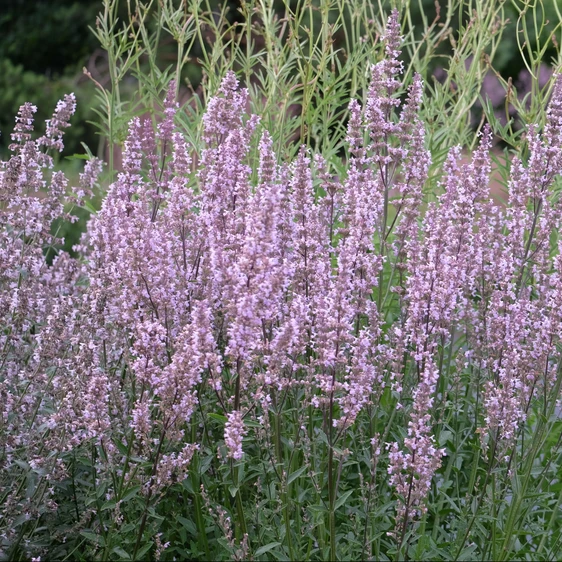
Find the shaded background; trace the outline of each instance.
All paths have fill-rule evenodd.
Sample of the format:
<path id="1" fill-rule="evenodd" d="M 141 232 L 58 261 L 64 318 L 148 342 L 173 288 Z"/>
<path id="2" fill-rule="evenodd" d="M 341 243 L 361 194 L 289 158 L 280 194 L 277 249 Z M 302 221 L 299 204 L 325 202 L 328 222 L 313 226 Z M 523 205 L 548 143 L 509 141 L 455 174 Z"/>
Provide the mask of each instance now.
<path id="1" fill-rule="evenodd" d="M 75 92 L 78 102 L 77 113 L 67 134 L 65 154 L 84 153 L 80 142 L 86 143 L 94 153 L 103 154 L 103 140 L 97 135 L 95 127 L 87 122 L 96 119 L 91 107 L 96 105 L 93 83 L 81 72 L 86 66 L 99 81 L 104 79 L 104 53 L 88 26 L 95 26 L 96 15 L 102 8 L 102 0 L 0 0 L 0 157 L 6 156 L 15 114 L 21 104 L 28 100 L 38 107 L 36 118 L 38 123 L 50 117 L 58 99 L 65 93 Z M 516 30 L 517 11 L 510 3 L 505 9 L 510 22 L 503 35 L 502 46 L 494 61 L 495 68 L 505 78 L 512 77 L 516 86 L 524 89 L 525 75 L 524 63 L 517 47 Z M 491 75 L 484 92 L 498 106 L 503 102 L 504 90 Z M 201 73 L 195 60 L 186 69 L 183 78 L 196 89 L 201 79 Z M 228 4 L 230 20 L 234 21 L 239 17 L 237 0 L 211 0 L 210 6 L 218 8 Z M 167 37 L 163 33 L 162 62 L 163 68 L 173 62 L 173 50 L 166 52 Z M 545 20 L 555 21 L 554 0 L 544 0 Z M 430 19 L 435 12 L 435 0 L 422 0 L 421 5 Z M 281 17 L 283 13 L 283 0 L 274 3 Z M 126 17 L 126 2 L 122 0 L 121 9 Z M 547 52 L 544 60 L 548 62 L 552 53 Z M 291 0 L 291 5 L 297 4 L 299 0 Z M 416 8 L 412 8 L 414 22 Z M 434 72 L 439 78 L 439 68 Z M 547 24 L 545 33 L 550 32 Z"/>

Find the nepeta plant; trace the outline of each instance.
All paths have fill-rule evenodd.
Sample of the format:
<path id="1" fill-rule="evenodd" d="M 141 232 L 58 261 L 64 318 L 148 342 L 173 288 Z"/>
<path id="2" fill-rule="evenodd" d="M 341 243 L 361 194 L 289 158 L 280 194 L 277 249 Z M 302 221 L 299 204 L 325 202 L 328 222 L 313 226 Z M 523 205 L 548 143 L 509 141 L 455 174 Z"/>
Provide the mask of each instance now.
<path id="1" fill-rule="evenodd" d="M 63 151 L 62 137 L 76 106 L 74 95 L 67 95 L 58 104 L 52 119 L 47 121 L 45 134 L 36 140 L 32 140 L 34 106 L 28 103 L 22 106 L 17 117 L 10 147 L 13 156 L 0 169 L 0 325 L 2 329 L 0 336 L 0 444 L 2 472 L 0 517 L 3 542 L 20 544 L 24 527 L 38 527 L 41 517 L 57 508 L 53 497 L 53 479 L 64 477 L 65 469 L 59 455 L 68 445 L 68 435 L 54 431 L 56 424 L 52 419 L 61 395 L 56 376 L 64 361 L 59 339 L 63 325 L 72 324 L 73 306 L 82 272 L 80 263 L 61 253 L 48 266 L 44 254 L 61 244 L 56 226 L 62 220 L 75 220 L 67 205 L 77 205 L 90 195 L 102 163 L 94 158 L 87 163 L 75 193 L 67 193 L 68 180 L 62 172 L 54 171 L 51 151 Z"/>
<path id="2" fill-rule="evenodd" d="M 334 174 L 334 163 L 303 145 L 293 160 L 281 161 L 258 115 L 248 115 L 249 94 L 228 71 L 202 119 L 204 150 L 189 145 L 177 127 L 176 83 L 171 82 L 158 123 L 137 117 L 130 121 L 121 171 L 109 189 L 73 259 L 62 253 L 48 267 L 41 249 L 56 242 L 51 223 L 64 215 L 65 181 L 54 172 L 47 197 L 42 172 L 51 162 L 40 148 L 58 148 L 74 102 L 67 97 L 39 141 L 30 140 L 31 106 L 23 106 L 14 135 L 14 156 L 2 169 L 2 303 L 3 348 L 1 373 L 2 550 L 13 558 L 39 554 L 132 559 L 154 556 L 211 559 L 261 557 L 269 553 L 280 559 L 395 558 L 550 558 L 559 552 L 560 526 L 555 522 L 562 500 L 555 495 L 561 441 L 554 441 L 560 392 L 561 262 L 557 244 L 561 208 L 551 189 L 562 169 L 562 80 L 556 77 L 544 131 L 528 129 L 528 157 L 513 160 L 507 208 L 494 205 L 489 194 L 491 131 L 486 126 L 470 163 L 461 165 L 461 148 L 451 148 L 439 182 L 440 197 L 426 204 L 423 195 L 431 164 L 421 113 L 423 81 L 415 74 L 409 86 L 401 81 L 399 14 L 394 10 L 387 23 L 384 60 L 372 66 L 364 102 L 350 101 L 344 172 Z M 85 170 L 77 202 L 92 188 L 96 161 Z M 59 517 L 59 527 L 44 520 L 49 509 Z M 84 541 L 63 544 L 77 530 Z"/>

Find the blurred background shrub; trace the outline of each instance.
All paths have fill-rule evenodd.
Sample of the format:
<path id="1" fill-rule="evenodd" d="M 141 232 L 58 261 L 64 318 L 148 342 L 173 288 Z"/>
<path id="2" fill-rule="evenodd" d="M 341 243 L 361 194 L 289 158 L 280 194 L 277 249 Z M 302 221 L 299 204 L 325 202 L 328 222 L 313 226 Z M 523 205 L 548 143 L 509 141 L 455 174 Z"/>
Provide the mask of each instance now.
<path id="1" fill-rule="evenodd" d="M 108 74 L 105 52 L 90 28 L 95 27 L 96 17 L 104 8 L 102 0 L 3 0 L 0 17 L 0 156 L 6 156 L 14 116 L 22 103 L 29 100 L 38 107 L 37 122 L 48 118 L 57 100 L 66 92 L 74 91 L 78 99 L 78 109 L 66 141 L 66 155 L 83 151 L 79 143 L 84 142 L 95 152 L 103 156 L 105 139 L 96 136 L 97 129 L 87 122 L 96 119 L 93 110 L 98 101 L 94 98 L 95 85 L 81 71 L 86 66 L 94 78 L 104 85 Z M 502 106 L 508 79 L 524 96 L 531 88 L 529 59 L 540 51 L 545 65 L 540 71 L 547 77 L 549 63 L 556 54 L 556 42 L 549 41 L 561 16 L 556 0 L 516 0 L 503 3 L 501 16 L 505 22 L 500 47 L 495 53 L 493 63 L 494 70 L 483 84 L 483 92 L 495 106 Z M 365 0 L 374 14 L 390 9 L 390 5 L 407 6 L 413 34 L 419 40 L 426 27 L 439 14 L 441 22 L 450 9 L 457 10 L 451 19 L 451 33 L 438 45 L 437 54 L 450 56 L 459 29 L 469 25 L 472 12 L 476 9 L 479 0 L 464 2 L 461 14 L 452 0 L 416 0 L 409 2 Z M 186 3 L 191 7 L 197 6 L 204 11 L 220 14 L 231 25 L 243 21 L 247 3 L 243 0 L 207 0 Z M 182 80 L 196 91 L 203 77 L 200 62 L 203 48 L 198 36 L 193 42 L 189 59 L 182 69 Z M 177 55 L 172 37 L 162 30 L 154 35 L 158 37 L 157 61 L 162 70 L 175 63 Z M 296 13 L 306 5 L 321 5 L 320 0 L 275 0 L 271 6 L 280 19 L 288 8 Z M 443 79 L 442 68 L 449 68 L 445 61 L 441 67 L 437 56 L 430 60 L 427 75 Z M 128 12 L 136 2 L 124 0 L 118 4 L 119 25 L 128 20 Z M 346 37 L 341 28 L 331 39 L 335 50 L 345 48 Z M 147 19 L 147 29 L 155 28 L 158 16 Z M 524 22 L 529 7 L 533 7 L 533 21 Z M 131 96 L 135 96 L 135 83 L 132 79 L 129 90 Z M 152 1 L 152 12 L 159 10 L 159 1 Z M 321 19 L 320 10 L 316 10 L 311 17 Z M 175 0 L 171 3 L 180 6 L 180 0 Z M 527 60 L 522 57 L 529 52 Z"/>
<path id="2" fill-rule="evenodd" d="M 29 100 L 38 107 L 37 119 L 38 123 L 50 117 L 58 99 L 65 93 L 75 91 L 78 98 L 78 111 L 68 132 L 67 153 L 80 151 L 80 141 L 94 146 L 97 141 L 92 128 L 87 123 L 93 116 L 90 109 L 94 86 L 82 75 L 82 68 L 98 47 L 96 40 L 88 28 L 94 21 L 101 4 L 96 0 L 50 0 L 3 0 L 0 15 L 0 149 L 2 157 L 6 156 L 15 115 L 20 105 Z"/>

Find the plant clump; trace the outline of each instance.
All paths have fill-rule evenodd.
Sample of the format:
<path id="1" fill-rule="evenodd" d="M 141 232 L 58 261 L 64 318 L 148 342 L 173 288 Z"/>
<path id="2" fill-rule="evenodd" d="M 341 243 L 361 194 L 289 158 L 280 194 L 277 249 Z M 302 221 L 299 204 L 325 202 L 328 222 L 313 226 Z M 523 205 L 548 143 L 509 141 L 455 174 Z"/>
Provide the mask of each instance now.
<path id="1" fill-rule="evenodd" d="M 245 558 L 275 552 L 277 558 L 311 559 L 415 557 L 415 551 L 438 557 L 470 552 L 485 558 L 488 542 L 476 522 L 478 510 L 495 509 L 504 520 L 505 536 L 495 529 L 493 552 L 515 548 L 512 533 L 532 485 L 544 492 L 560 442 L 543 458 L 538 453 L 555 428 L 561 381 L 562 265 L 557 237 L 562 213 L 552 188 L 562 170 L 562 79 L 556 77 L 543 131 L 531 126 L 527 134 L 528 156 L 512 161 L 507 208 L 495 206 L 489 193 L 491 128 L 485 127 L 470 162 L 462 165 L 460 146 L 450 150 L 437 187 L 442 195 L 428 202 L 424 195 L 432 162 L 420 116 L 424 86 L 419 74 L 403 84 L 399 14 L 393 11 L 386 26 L 384 60 L 374 65 L 364 103 L 350 101 L 347 133 L 348 157 L 338 173 L 327 158 L 302 145 L 295 158 L 284 161 L 276 152 L 273 137 L 256 115 L 248 114 L 249 94 L 231 71 L 225 75 L 202 120 L 204 148 L 199 154 L 177 127 L 176 83 L 170 83 L 159 123 L 138 117 L 130 120 L 122 166 L 73 257 L 60 250 L 56 224 L 73 218 L 67 209 L 90 196 L 100 169 L 99 160 L 89 161 L 73 194 L 61 172 L 53 172 L 50 150 L 62 151 L 62 135 L 76 104 L 71 95 L 60 102 L 44 136 L 32 140 L 33 105 L 22 106 L 12 138 L 12 155 L 0 171 L 0 468 L 0 556 L 15 558 L 76 552 L 99 559 L 188 556 L 201 559 Z M 538 556 L 553 534 L 536 544 L 529 536 L 527 548 Z M 77 530 L 83 539 L 67 552 L 65 544 Z M 57 250 L 52 265 L 44 259 L 47 247 Z M 531 528 L 536 524 L 531 511 L 523 512 Z M 492 485 L 496 508 L 487 506 Z"/>

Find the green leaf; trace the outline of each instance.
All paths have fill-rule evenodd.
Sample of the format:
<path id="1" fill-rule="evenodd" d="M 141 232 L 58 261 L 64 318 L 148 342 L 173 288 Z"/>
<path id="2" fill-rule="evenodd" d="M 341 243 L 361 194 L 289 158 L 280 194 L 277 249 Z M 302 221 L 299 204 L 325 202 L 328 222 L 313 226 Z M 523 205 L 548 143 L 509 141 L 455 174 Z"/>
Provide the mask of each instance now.
<path id="1" fill-rule="evenodd" d="M 439 438 L 439 442 L 440 446 L 444 446 L 448 441 L 453 442 L 454 436 L 452 432 L 447 430 L 445 430 L 440 433 Z"/>
<path id="2" fill-rule="evenodd" d="M 193 485 L 192 480 L 186 478 L 182 481 L 182 485 L 187 492 L 191 494 L 195 494 L 195 489 Z M 194 475 L 192 472 L 192 477 L 193 479 Z"/>
<path id="3" fill-rule="evenodd" d="M 329 442 L 328 438 L 324 431 L 323 432 L 320 428 L 317 432 L 316 436 L 319 441 L 322 442 L 328 446 L 330 445 Z"/>
<path id="4" fill-rule="evenodd" d="M 137 524 L 132 522 L 131 523 L 127 523 L 123 525 L 120 529 L 120 533 L 121 532 L 124 534 L 129 533 L 137 529 Z"/>
<path id="5" fill-rule="evenodd" d="M 291 484 L 292 482 L 298 478 L 307 470 L 307 466 L 303 466 L 288 476 L 287 485 Z"/>
<path id="6" fill-rule="evenodd" d="M 148 510 L 147 510 L 151 517 L 157 521 L 159 521 L 161 524 L 164 520 L 165 522 L 165 517 L 162 516 L 157 513 L 156 512 L 154 507 L 149 507 Z"/>
<path id="7" fill-rule="evenodd" d="M 88 211 L 93 214 L 97 214 L 97 209 L 92 205 L 90 201 L 84 200 L 82 204 L 82 207 Z"/>
<path id="8" fill-rule="evenodd" d="M 209 417 L 212 419 L 219 421 L 221 423 L 226 424 L 227 420 L 226 416 L 214 413 L 209 413 L 208 416 Z"/>
<path id="9" fill-rule="evenodd" d="M 93 531 L 84 529 L 86 530 L 81 530 L 80 533 L 83 537 L 96 544 L 99 546 L 105 546 L 105 541 L 103 537 L 97 533 Z"/>
<path id="10" fill-rule="evenodd" d="M 255 552 L 255 557 L 260 556 L 271 550 L 276 547 L 281 545 L 281 543 L 279 542 L 272 542 L 268 544 L 261 547 Z"/>
<path id="11" fill-rule="evenodd" d="M 213 460 L 213 456 L 207 456 L 201 460 L 200 469 L 200 474 L 202 475 L 207 472 L 211 465 Z"/>
<path id="12" fill-rule="evenodd" d="M 80 144 L 84 149 L 86 153 L 84 156 L 84 159 L 91 159 L 94 157 L 92 152 L 85 142 L 81 142 Z"/>
<path id="13" fill-rule="evenodd" d="M 127 491 L 127 493 L 121 498 L 121 502 L 126 502 L 133 498 L 133 497 L 137 495 L 141 488 L 141 486 L 135 486 Z"/>
<path id="14" fill-rule="evenodd" d="M 145 558 L 145 556 L 152 547 L 154 543 L 152 542 L 154 541 L 149 541 L 148 543 L 137 552 L 136 557 L 137 560 L 141 560 Z"/>
<path id="15" fill-rule="evenodd" d="M 117 439 L 113 441 L 115 445 L 121 454 L 128 457 L 130 453 L 130 452 L 126 444 L 121 442 L 121 441 Z M 95 209 L 94 212 L 96 212 Z"/>
<path id="16" fill-rule="evenodd" d="M 466 561 L 470 560 L 474 560 L 474 554 L 477 548 L 475 545 L 471 545 L 462 550 L 458 557 L 458 561 L 466 560 Z"/>
<path id="17" fill-rule="evenodd" d="M 352 494 L 353 494 L 354 490 L 349 490 L 341 495 L 337 500 L 335 503 L 335 510 L 339 509 L 347 500 Z"/>
<path id="18" fill-rule="evenodd" d="M 116 554 L 121 558 L 119 559 L 130 560 L 131 556 L 122 548 L 118 546 L 117 546 L 113 548 L 112 552 Z"/>
<path id="19" fill-rule="evenodd" d="M 90 159 L 88 155 L 86 154 L 79 154 L 75 153 L 75 154 L 68 156 L 66 156 L 66 159 L 69 160 L 88 160 Z"/>
<path id="20" fill-rule="evenodd" d="M 14 464 L 15 464 L 24 470 L 28 471 L 30 468 L 29 464 L 22 460 L 18 459 L 14 460 Z"/>
<path id="21" fill-rule="evenodd" d="M 176 517 L 177 521 L 188 531 L 194 536 L 197 536 L 198 531 L 196 525 L 190 520 L 181 516 L 177 516 L 179 517 Z"/>

